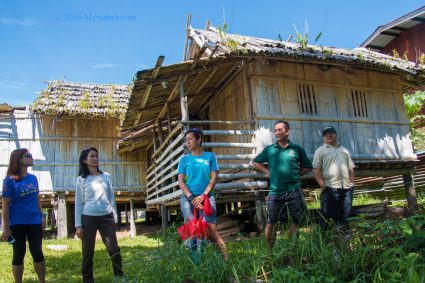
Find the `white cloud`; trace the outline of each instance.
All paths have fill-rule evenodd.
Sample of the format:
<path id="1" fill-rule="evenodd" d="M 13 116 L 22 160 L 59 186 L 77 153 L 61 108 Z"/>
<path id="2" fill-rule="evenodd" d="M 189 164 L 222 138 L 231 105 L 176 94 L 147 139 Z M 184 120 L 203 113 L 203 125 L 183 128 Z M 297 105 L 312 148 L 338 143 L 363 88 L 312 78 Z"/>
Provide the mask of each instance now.
<path id="1" fill-rule="evenodd" d="M 0 18 L 0 24 L 8 25 L 11 26 L 15 26 L 28 27 L 36 25 L 36 22 L 30 19 L 24 19 L 6 18 L 2 18 L 4 17 Z"/>
<path id="2" fill-rule="evenodd" d="M 103 68 L 115 68 L 119 67 L 118 65 L 109 63 L 102 63 L 104 64 L 100 64 L 92 65 L 91 68 L 96 68 L 94 69 Z"/>

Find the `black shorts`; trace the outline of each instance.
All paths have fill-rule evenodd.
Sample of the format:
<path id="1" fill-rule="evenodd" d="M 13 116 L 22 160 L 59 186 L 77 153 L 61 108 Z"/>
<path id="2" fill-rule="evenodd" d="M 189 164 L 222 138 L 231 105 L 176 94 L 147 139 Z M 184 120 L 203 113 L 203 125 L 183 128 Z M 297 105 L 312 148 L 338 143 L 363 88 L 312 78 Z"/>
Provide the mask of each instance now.
<path id="1" fill-rule="evenodd" d="M 279 222 L 286 224 L 294 223 L 299 224 L 305 218 L 307 210 L 302 189 L 300 187 L 291 191 L 282 193 L 277 195 L 268 195 L 268 217 L 267 222 L 270 224 L 275 224 Z"/>

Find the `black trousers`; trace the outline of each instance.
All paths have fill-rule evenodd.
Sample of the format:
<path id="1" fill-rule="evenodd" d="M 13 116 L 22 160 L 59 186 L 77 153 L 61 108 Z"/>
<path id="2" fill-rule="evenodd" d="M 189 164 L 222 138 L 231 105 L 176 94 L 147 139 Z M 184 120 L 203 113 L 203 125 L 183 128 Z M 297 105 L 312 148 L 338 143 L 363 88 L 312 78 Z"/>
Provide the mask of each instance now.
<path id="1" fill-rule="evenodd" d="M 42 224 L 27 224 L 23 225 L 19 224 L 10 226 L 12 232 L 12 236 L 17 240 L 13 244 L 13 256 L 12 265 L 23 265 L 24 259 L 26 252 L 26 239 L 28 241 L 30 252 L 33 258 L 33 263 L 38 263 L 44 261 L 44 256 L 42 250 Z"/>
<path id="2" fill-rule="evenodd" d="M 96 236 L 97 231 L 99 231 L 100 235 L 112 262 L 114 276 L 119 276 L 123 275 L 122 266 L 122 260 L 116 236 L 116 225 L 112 213 L 104 216 L 94 216 L 82 215 L 82 226 L 83 230 L 82 249 L 83 256 L 82 269 L 83 282 L 94 282 L 93 273 L 93 260 Z"/>

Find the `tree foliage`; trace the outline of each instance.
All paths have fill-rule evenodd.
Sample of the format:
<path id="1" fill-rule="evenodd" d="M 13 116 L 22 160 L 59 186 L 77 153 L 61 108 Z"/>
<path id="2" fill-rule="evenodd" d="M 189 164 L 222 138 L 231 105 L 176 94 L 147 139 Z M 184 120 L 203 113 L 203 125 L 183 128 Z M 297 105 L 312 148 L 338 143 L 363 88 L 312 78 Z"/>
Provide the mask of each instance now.
<path id="1" fill-rule="evenodd" d="M 409 125 L 412 136 L 413 141 L 416 149 L 425 148 L 425 133 L 423 129 L 425 126 L 425 117 L 424 113 L 425 107 L 425 91 L 417 91 L 410 94 L 408 93 L 404 94 L 404 102 L 407 114 L 409 121 Z"/>

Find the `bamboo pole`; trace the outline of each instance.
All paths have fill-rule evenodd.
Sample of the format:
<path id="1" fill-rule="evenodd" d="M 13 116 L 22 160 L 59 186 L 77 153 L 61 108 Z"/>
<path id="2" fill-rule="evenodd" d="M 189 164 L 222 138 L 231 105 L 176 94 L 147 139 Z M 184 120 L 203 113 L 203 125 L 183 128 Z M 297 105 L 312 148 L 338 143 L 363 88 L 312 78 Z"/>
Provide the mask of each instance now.
<path id="1" fill-rule="evenodd" d="M 277 116 L 257 116 L 257 120 L 279 120 L 284 119 L 288 121 L 305 121 L 322 122 L 320 121 L 327 122 L 340 122 L 353 123 L 374 124 L 378 124 L 401 125 L 409 125 L 407 122 L 393 121 L 376 120 L 360 118 L 348 118 L 332 117 L 306 116 L 302 115 L 296 116 L 281 116 L 275 115 Z"/>
<path id="2" fill-rule="evenodd" d="M 170 143 L 172 139 L 176 134 L 180 132 L 183 127 L 183 125 L 182 124 L 178 124 L 169 134 L 164 141 L 164 143 L 159 147 L 157 151 L 153 153 L 153 157 L 156 157 L 163 149 L 167 144 L 168 143 Z"/>
<path id="3" fill-rule="evenodd" d="M 163 161 L 162 158 L 158 159 L 160 161 L 159 165 L 158 163 L 154 163 L 148 168 L 149 173 L 146 178 L 150 178 L 151 175 L 158 170 L 162 169 L 162 168 L 170 159 L 175 157 L 175 156 L 183 151 L 183 147 L 182 146 L 178 147 L 170 153 L 169 155 L 167 150 L 165 154 L 162 155 L 167 156 Z M 183 139 L 181 138 L 180 138 L 179 141 Z M 183 135 L 184 134 L 180 135 L 183 136 Z M 174 146 L 173 144 L 172 146 Z"/>
<path id="4" fill-rule="evenodd" d="M 136 127 L 138 124 L 141 117 L 142 111 L 146 104 L 152 88 L 152 84 L 149 84 L 145 90 L 140 104 L 138 108 L 138 113 L 136 114 L 136 118 L 133 124 L 133 127 Z M 151 79 L 153 79 L 154 80 L 157 76 L 158 74 L 165 57 L 163 56 L 159 56 L 153 71 L 152 72 Z"/>
<path id="5" fill-rule="evenodd" d="M 215 120 L 197 120 L 185 121 L 181 120 L 183 121 L 176 121 L 183 124 L 253 124 L 256 122 L 254 121 L 245 121 L 247 120 L 239 121 L 233 121 Z"/>
<path id="6" fill-rule="evenodd" d="M 185 41 L 184 48 L 183 61 L 186 61 L 187 57 L 187 52 L 188 44 L 189 34 L 191 19 L 191 13 L 188 13 L 187 16 L 186 28 Z"/>

